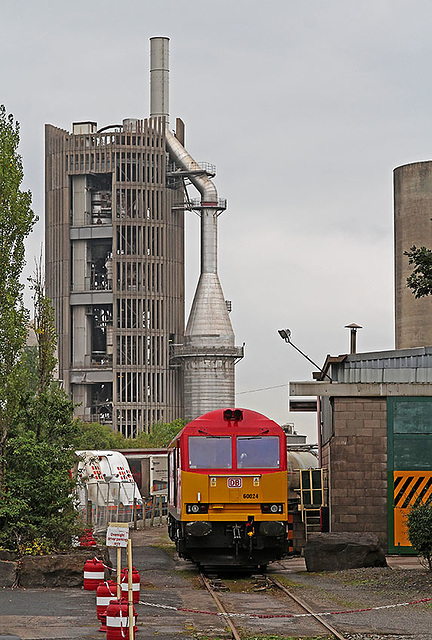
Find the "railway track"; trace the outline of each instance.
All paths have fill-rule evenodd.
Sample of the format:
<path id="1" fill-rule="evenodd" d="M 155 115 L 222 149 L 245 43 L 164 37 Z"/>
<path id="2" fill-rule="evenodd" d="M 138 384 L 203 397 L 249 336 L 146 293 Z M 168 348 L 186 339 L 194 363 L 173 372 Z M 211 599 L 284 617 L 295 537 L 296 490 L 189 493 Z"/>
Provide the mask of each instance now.
<path id="1" fill-rule="evenodd" d="M 307 613 L 330 634 L 337 640 L 346 640 L 344 636 L 339 633 L 336 629 L 322 618 L 318 612 L 314 612 L 308 605 L 299 598 L 293 594 L 275 578 L 267 576 L 262 576 L 263 580 L 273 585 L 282 593 L 288 597 L 300 607 L 303 611 Z M 232 612 L 228 611 L 215 589 L 213 583 L 204 573 L 200 572 L 200 577 L 205 587 L 210 594 L 219 610 L 225 617 L 226 623 L 230 627 L 233 640 L 242 640 L 240 633 L 234 622 L 236 614 L 232 614 Z M 229 591 L 224 584 L 219 581 L 217 591 Z"/>
<path id="2" fill-rule="evenodd" d="M 294 595 L 283 585 L 276 579 L 272 577 L 266 578 L 279 589 L 297 603 L 302 609 L 311 614 L 312 617 L 323 626 L 338 640 L 345 640 L 344 636 L 340 634 L 337 630 L 325 621 L 318 613 L 314 612 L 301 599 Z"/>

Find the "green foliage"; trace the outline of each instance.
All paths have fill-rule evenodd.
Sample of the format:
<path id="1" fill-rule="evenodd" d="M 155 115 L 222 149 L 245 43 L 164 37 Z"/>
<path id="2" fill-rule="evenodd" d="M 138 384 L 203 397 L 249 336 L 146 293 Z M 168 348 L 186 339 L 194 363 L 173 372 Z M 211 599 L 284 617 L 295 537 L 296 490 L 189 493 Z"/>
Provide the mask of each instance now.
<path id="1" fill-rule="evenodd" d="M 50 301 L 46 298 L 40 269 L 32 281 L 35 304 L 35 331 L 39 347 L 35 349 L 24 347 L 28 329 L 29 315 L 24 307 L 20 279 L 24 264 L 24 243 L 37 219 L 31 209 L 31 194 L 20 189 L 23 178 L 22 160 L 17 151 L 19 140 L 19 127 L 11 115 L 7 116 L 5 108 L 0 105 L 0 391 L 0 545 L 10 549 L 28 550 L 32 553 L 50 549 L 59 549 L 69 544 L 77 528 L 77 513 L 74 508 L 73 480 L 70 473 L 76 459 L 73 445 L 77 430 L 73 418 L 73 405 L 65 393 L 53 380 L 55 340 L 54 318 Z"/>
<path id="2" fill-rule="evenodd" d="M 29 279 L 33 291 L 34 309 L 34 330 L 38 346 L 38 388 L 39 392 L 43 392 L 50 384 L 52 380 L 57 361 L 55 355 L 57 340 L 54 311 L 51 301 L 47 297 L 45 291 L 45 284 L 42 269 L 42 257 L 36 265 L 35 276 Z"/>
<path id="3" fill-rule="evenodd" d="M 22 292 L 23 286 L 20 282 L 20 276 L 25 263 L 24 257 L 25 251 L 24 243 L 37 219 L 31 209 L 31 194 L 20 189 L 23 178 L 23 170 L 21 157 L 17 151 L 19 143 L 19 124 L 15 123 L 12 115 L 7 115 L 5 107 L 1 104 L 0 109 L 0 381 L 0 492 L 2 488 L 4 473 L 4 451 L 9 429 L 14 420 L 20 400 L 21 375 L 20 366 L 22 353 L 27 333 L 28 313 L 23 304 Z"/>
<path id="4" fill-rule="evenodd" d="M 432 292 L 432 251 L 424 247 L 417 248 L 414 244 L 409 251 L 404 251 L 404 255 L 408 256 L 410 265 L 415 265 L 411 275 L 407 279 L 407 286 L 412 290 L 415 297 L 420 298 L 430 295 Z"/>
<path id="5" fill-rule="evenodd" d="M 413 548 L 423 559 L 428 568 L 432 571 L 432 500 L 425 503 L 419 501 L 415 503 L 408 513 L 407 520 L 408 538 Z"/>
<path id="6" fill-rule="evenodd" d="M 19 545 L 19 551 L 21 555 L 28 555 L 37 556 L 49 554 L 55 551 L 50 540 L 48 540 L 45 538 L 35 538 L 34 540 L 26 544 Z"/>
<path id="7" fill-rule="evenodd" d="M 149 433 L 143 432 L 139 434 L 136 438 L 125 440 L 125 448 L 136 448 L 167 447 L 172 440 L 186 424 L 185 420 L 177 419 L 169 423 L 158 423 L 152 426 Z"/>
<path id="8" fill-rule="evenodd" d="M 73 416 L 73 405 L 66 393 L 53 382 L 49 388 L 38 394 L 29 391 L 23 392 L 16 420 L 10 430 L 5 449 L 6 470 L 0 504 L 0 546 L 11 549 L 33 548 L 39 539 L 45 539 L 45 548 L 52 550 L 66 548 L 79 527 L 78 516 L 75 509 L 73 489 L 75 482 L 69 473 L 76 461 L 73 444 L 77 432 Z"/>
<path id="9" fill-rule="evenodd" d="M 104 425 L 97 423 L 88 423 L 77 420 L 75 421 L 76 429 L 75 448 L 81 450 L 127 449 L 142 448 L 159 448 L 166 447 L 177 434 L 185 425 L 185 421 L 177 419 L 169 423 L 157 423 L 151 428 L 150 433 L 143 432 L 134 438 L 126 438 L 119 433 L 112 430 L 108 425 Z"/>
<path id="10" fill-rule="evenodd" d="M 21 375 L 22 385 L 21 390 L 25 389 L 27 394 L 34 395 L 36 394 L 38 387 L 38 348 L 35 346 L 25 346 L 22 353 L 21 364 Z"/>
<path id="11" fill-rule="evenodd" d="M 78 420 L 75 420 L 76 432 L 74 441 L 75 449 L 80 450 L 104 450 L 121 449 L 125 448 L 125 439 L 123 435 L 118 432 L 114 432 L 110 426 L 95 422 L 89 423 Z"/>
<path id="12" fill-rule="evenodd" d="M 73 449 L 65 447 L 69 425 L 65 424 L 65 433 L 61 433 L 60 426 L 57 422 L 55 429 L 49 429 L 53 435 L 50 439 L 38 438 L 36 431 L 27 424 L 27 429 L 22 425 L 15 435 L 9 437 L 6 448 L 7 470 L 4 489 L 0 503 L 0 545 L 11 550 L 34 545 L 38 539 L 44 538 L 50 549 L 60 549 L 70 545 L 72 535 L 78 527 L 77 516 L 74 506 L 73 490 L 74 482 L 68 471 L 73 467 L 75 456 Z M 49 425 L 49 417 L 45 422 Z"/>

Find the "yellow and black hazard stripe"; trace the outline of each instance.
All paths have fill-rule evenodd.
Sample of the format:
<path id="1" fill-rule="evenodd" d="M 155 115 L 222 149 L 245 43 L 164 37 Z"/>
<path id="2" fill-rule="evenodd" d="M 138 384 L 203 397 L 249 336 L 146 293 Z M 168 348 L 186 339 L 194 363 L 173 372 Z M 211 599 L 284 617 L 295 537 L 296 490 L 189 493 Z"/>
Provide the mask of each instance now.
<path id="1" fill-rule="evenodd" d="M 418 502 L 426 502 L 432 498 L 432 472 L 428 471 L 394 471 L 394 546 L 411 546 L 408 538 L 406 524 L 406 517 L 411 507 Z"/>
<path id="2" fill-rule="evenodd" d="M 432 473 L 423 471 L 412 472 L 410 471 L 394 471 L 394 507 L 404 509 L 406 509 L 414 505 L 418 501 L 425 502 L 432 496 Z"/>

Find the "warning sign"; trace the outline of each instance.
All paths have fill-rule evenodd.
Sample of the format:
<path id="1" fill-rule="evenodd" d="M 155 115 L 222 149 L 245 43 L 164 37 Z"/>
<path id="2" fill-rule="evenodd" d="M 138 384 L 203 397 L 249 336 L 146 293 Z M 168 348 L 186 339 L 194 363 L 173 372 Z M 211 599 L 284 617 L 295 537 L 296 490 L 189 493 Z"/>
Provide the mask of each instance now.
<path id="1" fill-rule="evenodd" d="M 129 536 L 129 528 L 127 523 L 110 523 L 107 529 L 106 544 L 109 547 L 127 547 L 127 544 Z"/>

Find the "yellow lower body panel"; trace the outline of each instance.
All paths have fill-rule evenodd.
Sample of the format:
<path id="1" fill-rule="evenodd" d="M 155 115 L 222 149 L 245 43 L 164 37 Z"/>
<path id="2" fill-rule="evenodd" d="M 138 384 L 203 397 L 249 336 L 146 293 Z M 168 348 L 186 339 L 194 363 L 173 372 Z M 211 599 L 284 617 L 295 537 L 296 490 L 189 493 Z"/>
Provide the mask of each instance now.
<path id="1" fill-rule="evenodd" d="M 228 474 L 219 474 L 188 472 L 183 471 L 181 475 L 181 519 L 186 521 L 190 520 L 241 521 L 247 521 L 249 516 L 253 516 L 255 520 L 272 520 L 276 521 L 287 520 L 287 473 L 278 471 L 266 473 Z M 208 504 L 208 513 L 198 515 L 186 514 L 186 505 L 195 503 Z M 283 505 L 283 513 L 269 514 L 271 513 L 262 514 L 261 504 L 273 504 L 275 503 Z"/>

